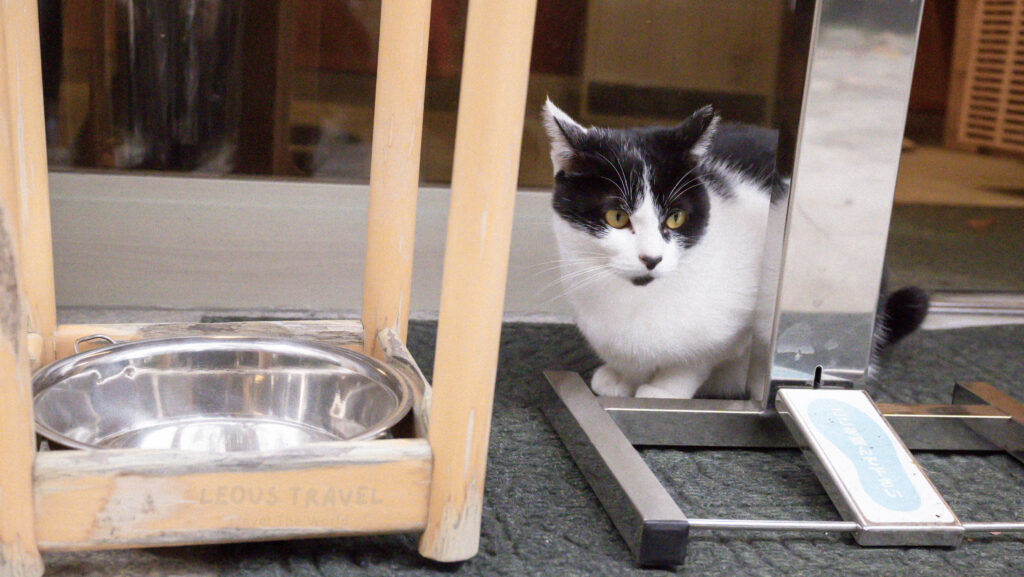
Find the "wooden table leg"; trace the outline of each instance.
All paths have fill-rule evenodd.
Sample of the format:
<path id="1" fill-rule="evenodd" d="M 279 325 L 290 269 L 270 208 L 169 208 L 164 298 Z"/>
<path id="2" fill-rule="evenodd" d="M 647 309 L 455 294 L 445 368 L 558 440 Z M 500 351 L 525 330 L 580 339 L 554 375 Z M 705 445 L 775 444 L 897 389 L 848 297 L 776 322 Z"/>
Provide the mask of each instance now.
<path id="1" fill-rule="evenodd" d="M 407 332 L 420 167 L 420 159 L 431 1 L 427 0 L 385 0 L 382 5 L 376 94 L 375 98 L 367 237 L 362 304 L 362 318 L 365 334 L 365 354 L 374 354 L 377 333 L 384 328 L 392 328 L 404 342 Z"/>
<path id="2" fill-rule="evenodd" d="M 17 171 L 6 168 L 0 171 L 0 400 L 0 532 L 0 577 L 37 577 L 43 573 L 43 564 L 36 545 L 34 529 L 33 490 L 34 434 L 26 323 L 27 314 L 20 271 L 18 220 L 23 216 Z M 21 113 L 19 83 L 30 76 L 23 68 L 34 66 L 24 55 L 23 47 L 32 39 L 17 32 L 16 27 L 24 24 L 24 13 L 30 9 L 34 18 L 36 7 L 35 0 L 22 0 L 18 2 L 0 3 L 0 119 L 0 166 L 13 167 L 17 161 L 30 162 L 20 156 L 28 140 L 20 121 Z M 35 41 L 35 71 L 38 72 L 38 36 Z"/>
<path id="3" fill-rule="evenodd" d="M 48 186 L 46 134 L 43 102 L 39 28 L 36 2 L 29 2 L 5 12 L 6 40 L 8 58 L 2 69 L 8 72 L 9 119 L 17 136 L 10 148 L 11 160 L 0 164 L 12 179 L 18 205 L 12 208 L 12 220 L 20 252 L 21 276 L 31 350 L 35 362 L 33 369 L 54 360 L 54 343 L 56 324 L 50 209 Z"/>
<path id="4" fill-rule="evenodd" d="M 427 528 L 418 547 L 422 555 L 440 561 L 462 561 L 477 554 L 485 473 L 512 224 L 513 209 L 518 173 L 536 0 L 521 0 L 513 2 L 472 0 L 469 5 L 464 59 L 436 351 L 429 442 L 435 454 Z"/>

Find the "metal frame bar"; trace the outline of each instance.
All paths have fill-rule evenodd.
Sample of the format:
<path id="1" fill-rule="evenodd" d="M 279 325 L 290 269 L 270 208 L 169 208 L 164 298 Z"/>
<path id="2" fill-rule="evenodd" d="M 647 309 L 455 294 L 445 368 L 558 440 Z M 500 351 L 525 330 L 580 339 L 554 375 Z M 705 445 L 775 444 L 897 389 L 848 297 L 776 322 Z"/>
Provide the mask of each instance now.
<path id="1" fill-rule="evenodd" d="M 690 531 L 725 530 L 820 532 L 861 532 L 863 527 L 854 521 L 726 519 L 688 519 L 644 462 L 634 445 L 754 448 L 797 448 L 797 442 L 790 436 L 780 416 L 772 409 L 759 410 L 754 401 L 662 400 L 596 397 L 577 372 L 545 371 L 550 387 L 543 406 L 546 415 L 641 566 L 683 564 Z M 911 450 L 985 452 L 1007 452 L 1024 463 L 1024 405 L 986 383 L 955 384 L 951 405 L 920 405 L 878 404 L 880 411 Z M 962 522 L 963 533 L 1024 532 L 1024 522 Z"/>
<path id="2" fill-rule="evenodd" d="M 981 403 L 989 405 L 994 409 L 1005 413 L 1009 418 L 1003 429 L 995 430 L 982 429 L 977 431 L 1018 461 L 1024 464 L 1024 405 L 990 384 L 980 382 L 958 383 L 953 392 L 953 402 L 958 404 Z"/>
<path id="3" fill-rule="evenodd" d="M 576 372 L 545 372 L 553 388 L 544 405 L 546 414 L 641 566 L 682 564 L 685 554 L 689 528 L 688 521 L 678 506 L 647 466 L 626 437 L 597 402 L 586 384 Z"/>
<path id="4" fill-rule="evenodd" d="M 702 399 L 650 399 L 595 397 L 595 402 L 605 409 L 612 420 L 633 445 L 654 446 L 760 448 L 794 448 L 798 447 L 775 410 L 759 408 L 755 402 Z M 1010 431 L 1012 419 L 1003 411 L 979 398 L 970 399 L 965 393 L 956 393 L 964 387 L 958 385 L 954 393 L 954 405 L 878 404 L 879 408 L 910 450 L 988 452 L 1003 450 L 1003 446 L 992 440 L 1003 438 Z"/>
<path id="5" fill-rule="evenodd" d="M 818 532 L 855 532 L 862 528 L 857 522 L 849 521 L 805 521 L 771 520 L 715 519 L 690 518 L 689 522 L 692 530 L 730 530 L 763 531 Z M 964 533 L 1017 533 L 1024 532 L 1024 522 L 973 522 L 969 523 L 961 523 Z"/>

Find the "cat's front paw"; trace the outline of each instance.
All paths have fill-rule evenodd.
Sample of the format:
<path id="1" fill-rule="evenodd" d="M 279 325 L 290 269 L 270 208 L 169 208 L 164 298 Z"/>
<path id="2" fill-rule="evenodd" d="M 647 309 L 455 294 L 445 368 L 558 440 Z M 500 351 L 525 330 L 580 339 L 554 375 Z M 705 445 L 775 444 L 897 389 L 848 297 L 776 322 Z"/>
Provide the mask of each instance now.
<path id="1" fill-rule="evenodd" d="M 591 388 L 599 396 L 628 397 L 633 396 L 636 386 L 622 378 L 620 375 L 606 365 L 603 365 L 595 371 L 591 381 Z"/>
<path id="2" fill-rule="evenodd" d="M 638 387 L 636 397 L 659 398 L 674 398 L 689 399 L 694 398 L 696 394 L 710 374 L 710 369 L 703 365 L 678 365 L 659 370 L 651 380 Z"/>
<path id="3" fill-rule="evenodd" d="M 678 394 L 672 392 L 663 388 L 649 384 L 645 384 L 637 388 L 635 396 L 639 398 L 679 398 Z"/>

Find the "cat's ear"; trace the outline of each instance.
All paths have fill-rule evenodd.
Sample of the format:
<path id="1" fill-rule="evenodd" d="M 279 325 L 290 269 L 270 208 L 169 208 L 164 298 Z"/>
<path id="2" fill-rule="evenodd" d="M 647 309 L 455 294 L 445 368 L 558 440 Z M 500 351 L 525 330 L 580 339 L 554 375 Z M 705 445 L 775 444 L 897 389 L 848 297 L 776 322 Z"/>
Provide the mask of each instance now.
<path id="1" fill-rule="evenodd" d="M 561 171 L 572 172 L 573 166 L 578 158 L 578 150 L 587 134 L 587 130 L 547 99 L 542 109 L 542 121 L 551 142 L 551 157 L 555 174 Z"/>
<path id="2" fill-rule="evenodd" d="M 700 159 L 707 153 L 717 128 L 720 118 L 711 105 L 706 105 L 696 111 L 688 118 L 679 125 L 672 129 L 681 149 L 688 150 L 693 157 Z"/>
<path id="3" fill-rule="evenodd" d="M 692 124 L 694 131 L 701 134 L 691 149 L 691 154 L 698 158 L 702 158 L 707 152 L 721 119 L 711 105 L 706 105 L 692 114 L 688 121 Z"/>

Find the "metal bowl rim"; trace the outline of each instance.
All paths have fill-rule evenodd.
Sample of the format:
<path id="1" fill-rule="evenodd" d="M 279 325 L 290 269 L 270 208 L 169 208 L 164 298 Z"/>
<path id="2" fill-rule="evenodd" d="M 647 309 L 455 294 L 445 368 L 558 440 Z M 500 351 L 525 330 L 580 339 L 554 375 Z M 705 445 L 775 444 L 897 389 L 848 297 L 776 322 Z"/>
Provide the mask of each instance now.
<path id="1" fill-rule="evenodd" d="M 154 354 L 189 352 L 188 347 L 199 347 L 191 352 L 214 350 L 258 350 L 311 356 L 341 366 L 357 365 L 378 372 L 376 381 L 390 389 L 398 399 L 396 407 L 376 425 L 345 441 L 360 441 L 378 437 L 399 422 L 412 408 L 415 386 L 406 375 L 385 363 L 364 354 L 349 349 L 327 346 L 319 343 L 281 337 L 260 337 L 229 335 L 165 337 L 122 342 L 95 348 L 66 357 L 38 370 L 32 377 L 33 402 L 44 391 L 56 385 L 73 372 L 94 363 L 99 364 L 104 360 L 114 362 L 121 359 L 142 356 L 144 351 Z M 45 438 L 71 448 L 86 450 L 113 450 L 75 440 L 55 431 L 35 418 L 36 431 Z M 300 426 L 320 428 L 297 421 Z M 106 359 L 112 355 L 118 355 L 117 359 Z"/>

